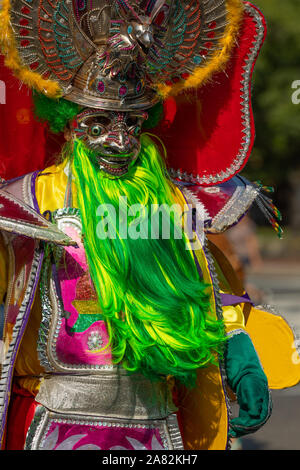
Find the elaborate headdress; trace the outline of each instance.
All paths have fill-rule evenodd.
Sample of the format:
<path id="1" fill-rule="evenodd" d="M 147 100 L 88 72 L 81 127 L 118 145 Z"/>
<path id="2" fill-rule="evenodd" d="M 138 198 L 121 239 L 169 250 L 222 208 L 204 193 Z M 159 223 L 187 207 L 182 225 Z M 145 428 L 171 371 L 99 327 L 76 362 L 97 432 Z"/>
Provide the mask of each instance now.
<path id="1" fill-rule="evenodd" d="M 208 186 L 218 184 L 229 179 L 241 170 L 250 155 L 254 138 L 254 127 L 251 106 L 251 77 L 255 61 L 265 36 L 265 23 L 261 14 L 251 3 L 238 0 L 48 0 L 3 0 L 0 16 L 0 37 L 6 65 L 28 87 L 43 93 L 50 98 L 63 97 L 85 107 L 124 110 L 149 108 L 159 99 L 164 101 L 169 126 L 157 130 L 162 136 L 168 150 L 168 164 L 172 177 L 197 185 Z M 181 112 L 175 113 L 177 107 Z"/>
<path id="2" fill-rule="evenodd" d="M 215 72 L 223 68 L 226 63 L 238 32 L 243 12 L 243 3 L 239 0 L 90 0 L 4 0 L 0 20 L 3 50 L 6 56 L 6 65 L 27 85 L 46 94 L 51 98 L 63 97 L 88 107 L 116 108 L 123 109 L 150 107 L 160 96 L 165 98 L 184 89 L 201 85 Z"/>

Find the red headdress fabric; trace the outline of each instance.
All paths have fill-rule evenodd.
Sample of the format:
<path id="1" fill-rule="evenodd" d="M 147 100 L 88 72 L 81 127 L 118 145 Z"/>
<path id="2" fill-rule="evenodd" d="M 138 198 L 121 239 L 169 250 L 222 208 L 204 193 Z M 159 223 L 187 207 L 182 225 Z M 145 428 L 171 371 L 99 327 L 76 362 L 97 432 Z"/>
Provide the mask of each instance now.
<path id="1" fill-rule="evenodd" d="M 38 122 L 34 116 L 31 92 L 28 88 L 12 75 L 11 71 L 3 65 L 3 56 L 0 56 L 0 178 L 8 180 L 21 176 L 30 172 L 43 169 L 49 164 L 53 162 L 53 156 L 59 151 L 62 139 L 52 134 L 48 134 L 46 124 Z"/>
<path id="2" fill-rule="evenodd" d="M 241 171 L 248 159 L 253 146 L 255 133 L 251 100 L 251 79 L 255 62 L 266 35 L 266 26 L 264 18 L 260 11 L 249 2 L 245 2 L 245 11 L 240 33 L 230 61 L 224 71 L 214 75 L 209 83 L 201 87 L 196 91 L 192 91 L 167 100 L 164 105 L 167 119 L 154 133 L 160 136 L 166 147 L 168 155 L 168 165 L 172 177 L 188 182 L 205 186 L 215 185 L 228 180 Z"/>
<path id="3" fill-rule="evenodd" d="M 33 115 L 32 110 L 31 92 L 25 86 L 21 86 L 20 81 L 13 77 L 12 73 L 3 64 L 3 57 L 0 57 L 1 100 L 0 109 L 0 177 L 8 180 L 20 176 L 36 169 L 42 169 L 45 161 L 45 126 L 36 122 Z"/>

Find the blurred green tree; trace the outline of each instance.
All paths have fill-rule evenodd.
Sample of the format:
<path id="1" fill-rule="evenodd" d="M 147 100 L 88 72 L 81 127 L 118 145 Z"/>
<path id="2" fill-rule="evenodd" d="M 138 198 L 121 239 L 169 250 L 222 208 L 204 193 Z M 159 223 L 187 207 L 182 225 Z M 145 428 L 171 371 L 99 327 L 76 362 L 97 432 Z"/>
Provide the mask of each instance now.
<path id="1" fill-rule="evenodd" d="M 266 18 L 268 30 L 267 38 L 258 59 L 253 79 L 253 103 L 256 131 L 256 139 L 253 152 L 242 174 L 251 179 L 260 179 L 268 185 L 283 186 L 289 181 L 291 173 L 296 169 L 300 169 L 300 104 L 292 103 L 292 97 L 296 90 L 292 88 L 292 84 L 299 80 L 298 89 L 300 82 L 300 0 L 254 0 L 255 5 L 259 7 Z"/>
<path id="2" fill-rule="evenodd" d="M 300 79 L 300 0 L 253 0 L 256 6 L 261 9 L 266 18 L 268 33 L 254 72 L 252 93 L 256 132 L 256 138 L 252 154 L 242 174 L 251 180 L 260 180 L 265 184 L 275 187 L 274 201 L 283 214 L 283 225 L 289 225 L 300 231 L 300 213 L 299 209 L 300 193 L 300 105 L 295 98 L 300 98 L 300 94 L 292 85 L 299 87 Z M 258 223 L 263 223 L 263 219 L 254 208 L 253 215 Z"/>

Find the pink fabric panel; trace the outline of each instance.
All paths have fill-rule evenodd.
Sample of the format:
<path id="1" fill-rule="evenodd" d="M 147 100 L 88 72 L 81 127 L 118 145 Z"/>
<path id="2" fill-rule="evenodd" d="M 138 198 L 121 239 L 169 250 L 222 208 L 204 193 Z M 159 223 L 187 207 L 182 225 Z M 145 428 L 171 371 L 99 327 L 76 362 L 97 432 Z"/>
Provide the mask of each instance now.
<path id="1" fill-rule="evenodd" d="M 158 428 L 130 428 L 119 426 L 102 426 L 62 423 L 53 422 L 50 427 L 43 445 L 43 449 L 52 450 L 138 450 L 163 450 L 164 448 L 160 433 Z"/>

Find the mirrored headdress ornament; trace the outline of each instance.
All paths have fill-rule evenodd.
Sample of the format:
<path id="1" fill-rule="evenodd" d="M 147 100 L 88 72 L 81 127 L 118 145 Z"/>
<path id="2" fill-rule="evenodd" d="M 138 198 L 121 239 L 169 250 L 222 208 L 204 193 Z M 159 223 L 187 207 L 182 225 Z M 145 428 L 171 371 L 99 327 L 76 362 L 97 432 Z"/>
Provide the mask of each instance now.
<path id="1" fill-rule="evenodd" d="M 238 31 L 244 3 L 239 0 L 40 0 L 4 0 L 0 16 L 0 30 L 2 49 L 6 57 L 6 65 L 28 86 L 46 94 L 50 98 L 63 97 L 86 107 L 116 110 L 147 109 L 158 100 L 179 92 L 186 88 L 194 88 L 208 80 L 212 74 L 225 66 Z"/>

